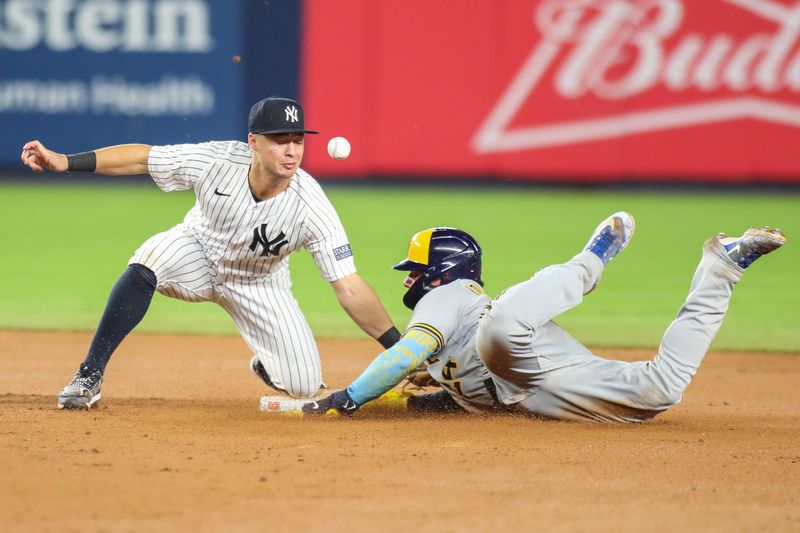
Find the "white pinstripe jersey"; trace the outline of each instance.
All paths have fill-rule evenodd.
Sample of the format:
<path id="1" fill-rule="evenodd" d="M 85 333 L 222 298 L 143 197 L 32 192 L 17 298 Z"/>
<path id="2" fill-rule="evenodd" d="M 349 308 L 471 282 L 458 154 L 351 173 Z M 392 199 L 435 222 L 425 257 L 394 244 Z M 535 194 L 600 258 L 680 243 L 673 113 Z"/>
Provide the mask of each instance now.
<path id="1" fill-rule="evenodd" d="M 234 141 L 151 147 L 147 169 L 157 185 L 164 192 L 194 188 L 197 202 L 184 218 L 184 224 L 193 232 L 216 272 L 212 274 L 218 282 L 266 277 L 276 274 L 288 277 L 288 255 L 304 246 L 310 252 L 323 278 L 330 282 L 356 272 L 348 239 L 337 213 L 318 183 L 305 171 L 298 169 L 285 191 L 274 197 L 263 201 L 255 201 L 247 180 L 253 152 L 246 143 Z"/>

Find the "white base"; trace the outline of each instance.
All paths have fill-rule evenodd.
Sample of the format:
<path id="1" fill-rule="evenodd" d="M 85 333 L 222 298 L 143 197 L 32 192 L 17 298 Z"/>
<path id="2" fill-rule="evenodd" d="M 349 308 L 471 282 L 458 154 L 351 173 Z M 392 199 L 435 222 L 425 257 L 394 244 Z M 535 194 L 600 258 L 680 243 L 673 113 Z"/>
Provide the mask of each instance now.
<path id="1" fill-rule="evenodd" d="M 275 413 L 287 413 L 302 414 L 302 406 L 311 401 L 313 401 L 308 399 L 295 399 L 284 396 L 273 395 L 275 396 L 263 396 L 260 401 L 260 410 L 264 412 Z"/>

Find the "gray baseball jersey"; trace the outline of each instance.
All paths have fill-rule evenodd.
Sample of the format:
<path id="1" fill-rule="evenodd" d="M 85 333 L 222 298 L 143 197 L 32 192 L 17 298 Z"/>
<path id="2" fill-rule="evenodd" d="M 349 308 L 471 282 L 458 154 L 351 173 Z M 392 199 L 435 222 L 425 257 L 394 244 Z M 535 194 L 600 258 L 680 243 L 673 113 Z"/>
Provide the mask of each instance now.
<path id="1" fill-rule="evenodd" d="M 419 329 L 433 336 L 437 341 L 439 348 L 425 363 L 431 376 L 447 390 L 458 404 L 470 411 L 482 411 L 496 407 L 496 401 L 491 392 L 492 388 L 490 375 L 479 359 L 476 351 L 474 339 L 480 316 L 489 301 L 481 286 L 474 281 L 461 279 L 433 289 L 417 303 L 411 317 L 408 329 Z"/>
<path id="2" fill-rule="evenodd" d="M 430 359 L 431 375 L 445 387 L 459 404 L 470 410 L 488 408 L 491 390 L 481 379 L 490 375 L 499 402 L 514 411 L 555 419 L 625 422 L 644 421 L 680 402 L 684 391 L 697 371 L 727 311 L 733 288 L 744 270 L 731 261 L 716 238 L 711 238 L 704 246 L 702 259 L 694 275 L 686 301 L 664 335 L 656 357 L 651 360 L 632 362 L 608 360 L 594 355 L 553 321 L 554 317 L 575 306 L 595 287 L 605 266 L 592 252 L 582 252 L 565 264 L 549 266 L 528 280 L 512 287 L 490 302 L 476 294 L 468 295 L 472 282 L 461 280 L 433 290 L 420 301 L 413 315 L 412 326 L 438 336 L 442 350 Z M 452 378 L 462 379 L 460 386 L 455 386 Z"/>
<path id="3" fill-rule="evenodd" d="M 233 318 L 244 339 L 263 364 L 275 385 L 296 397 L 310 397 L 316 393 L 322 382 L 319 354 L 313 336 L 291 291 L 289 254 L 304 247 L 310 252 L 325 281 L 334 281 L 356 272 L 348 239 L 336 212 L 317 182 L 303 170 L 298 170 L 283 193 L 263 201 L 256 201 L 250 191 L 248 175 L 252 151 L 246 143 L 231 141 L 152 147 L 148 160 L 149 172 L 162 191 L 194 190 L 197 200 L 181 224 L 146 241 L 128 262 L 144 264 L 156 274 L 159 292 L 171 297 L 191 302 L 212 301 L 222 306 Z"/>

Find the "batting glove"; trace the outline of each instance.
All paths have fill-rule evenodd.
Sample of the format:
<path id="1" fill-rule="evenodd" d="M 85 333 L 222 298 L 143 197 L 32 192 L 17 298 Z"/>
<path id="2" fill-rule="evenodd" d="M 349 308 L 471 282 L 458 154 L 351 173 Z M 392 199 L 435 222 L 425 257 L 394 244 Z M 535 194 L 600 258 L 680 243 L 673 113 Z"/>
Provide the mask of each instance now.
<path id="1" fill-rule="evenodd" d="M 341 415 L 352 415 L 361 407 L 353 401 L 346 390 L 340 390 L 321 400 L 306 403 L 302 408 L 303 413 L 307 415 L 316 415 L 320 416 L 325 414 L 329 411 L 333 409 L 337 410 Z"/>

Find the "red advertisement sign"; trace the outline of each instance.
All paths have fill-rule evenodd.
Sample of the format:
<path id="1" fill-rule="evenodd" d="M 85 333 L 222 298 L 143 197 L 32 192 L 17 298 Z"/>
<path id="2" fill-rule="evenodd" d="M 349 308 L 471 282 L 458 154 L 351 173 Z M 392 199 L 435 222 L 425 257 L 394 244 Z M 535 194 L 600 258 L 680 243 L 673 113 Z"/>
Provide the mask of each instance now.
<path id="1" fill-rule="evenodd" d="M 352 142 L 352 156 L 342 162 L 328 158 L 323 147 L 307 151 L 307 167 L 321 176 L 412 175 L 466 178 L 495 177 L 517 179 L 588 181 L 687 180 L 742 182 L 800 182 L 800 0 L 386 0 L 308 0 L 304 5 L 301 91 L 309 122 L 327 138 L 341 134 Z"/>

